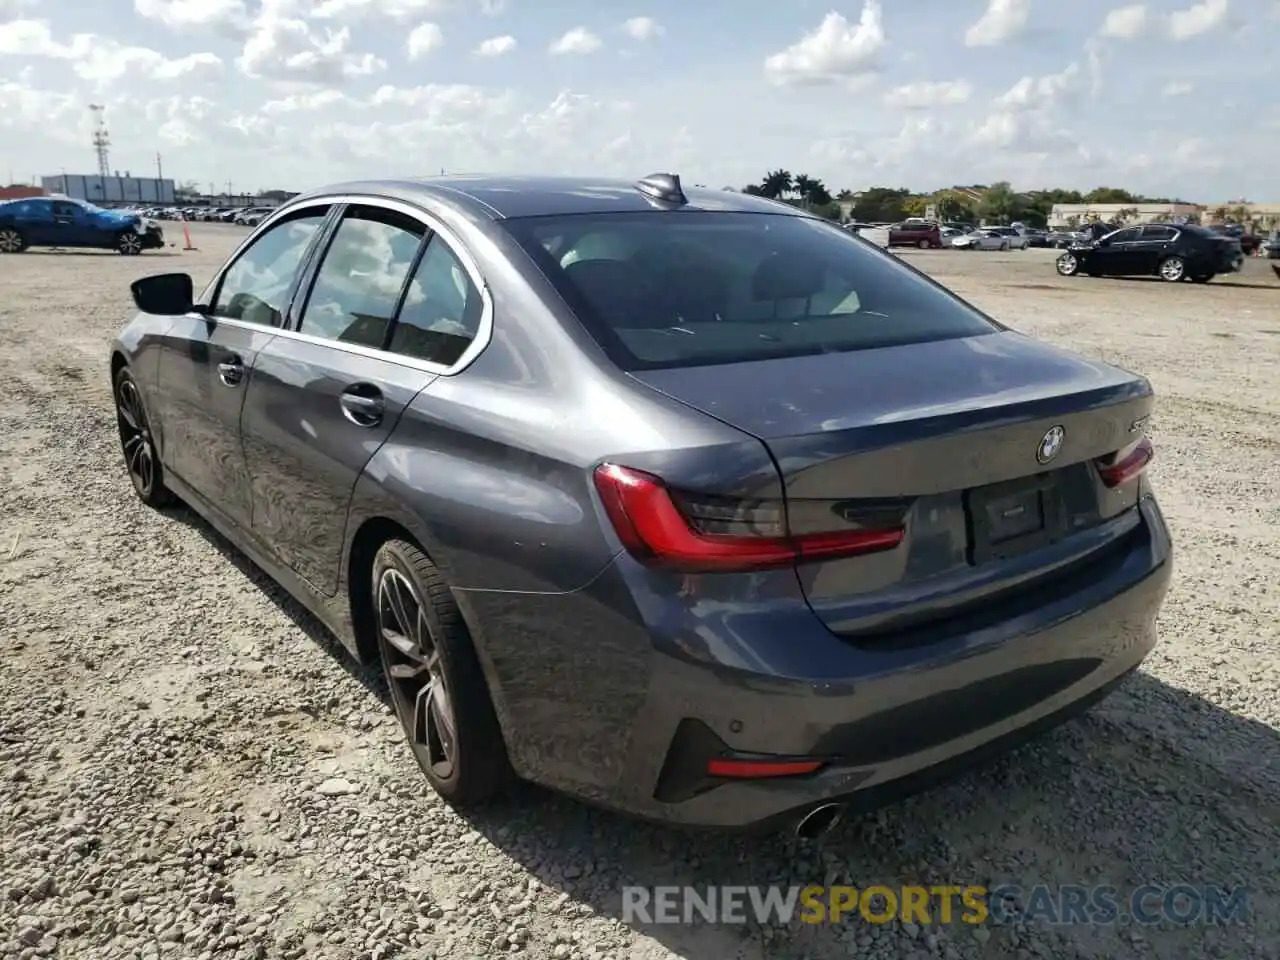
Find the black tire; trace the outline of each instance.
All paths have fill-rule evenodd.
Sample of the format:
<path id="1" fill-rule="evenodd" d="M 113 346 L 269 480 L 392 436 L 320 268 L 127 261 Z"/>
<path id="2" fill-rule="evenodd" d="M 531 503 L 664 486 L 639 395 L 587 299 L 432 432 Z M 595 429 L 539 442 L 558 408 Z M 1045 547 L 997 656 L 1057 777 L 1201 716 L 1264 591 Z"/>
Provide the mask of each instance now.
<path id="1" fill-rule="evenodd" d="M 451 805 L 479 805 L 500 795 L 515 779 L 486 680 L 468 630 L 447 583 L 432 562 L 414 545 L 401 539 L 385 542 L 375 556 L 371 573 L 375 628 L 385 677 L 397 715 L 419 766 L 436 792 Z M 441 718 L 439 691 L 444 691 L 443 707 L 452 713 L 452 731 Z M 414 622 L 413 628 L 400 624 L 400 614 Z M 416 652 L 408 652 L 404 644 L 416 645 Z M 394 593 L 408 587 L 408 595 Z"/>
<path id="2" fill-rule="evenodd" d="M 0 231 L 0 254 L 12 254 L 24 252 L 28 246 L 25 236 L 17 227 L 2 227 Z"/>
<path id="3" fill-rule="evenodd" d="M 165 486 L 162 466 L 154 442 L 142 398 L 142 394 L 128 367 L 122 367 L 115 376 L 113 386 L 116 407 L 117 423 L 125 465 L 136 494 L 145 505 L 157 509 L 176 503 L 176 496 Z"/>
<path id="4" fill-rule="evenodd" d="M 116 238 L 115 250 L 122 255 L 131 256 L 141 254 L 142 250 L 143 238 L 133 230 L 120 231 Z"/>
<path id="5" fill-rule="evenodd" d="M 1186 274 L 1186 267 L 1185 262 L 1181 257 L 1171 256 L 1166 258 L 1158 265 L 1157 275 L 1166 282 L 1181 282 Z"/>
<path id="6" fill-rule="evenodd" d="M 925 250 L 930 249 L 931 245 L 928 240 L 920 240 L 918 244 L 919 249 Z"/>
<path id="7" fill-rule="evenodd" d="M 1057 258 L 1055 266 L 1059 275 L 1066 277 L 1076 276 L 1080 270 L 1079 258 L 1073 254 L 1069 253 L 1064 253 Z"/>

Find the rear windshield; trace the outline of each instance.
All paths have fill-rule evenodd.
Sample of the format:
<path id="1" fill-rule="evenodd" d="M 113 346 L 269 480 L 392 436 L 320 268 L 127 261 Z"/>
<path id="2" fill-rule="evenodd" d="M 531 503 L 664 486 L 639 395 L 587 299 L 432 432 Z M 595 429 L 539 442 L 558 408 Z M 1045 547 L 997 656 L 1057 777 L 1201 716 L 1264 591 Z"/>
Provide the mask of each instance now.
<path id="1" fill-rule="evenodd" d="M 980 335 L 1001 329 L 979 312 L 871 244 L 823 221 L 789 215 L 687 211 L 515 218 L 501 222 L 533 258 L 618 366 L 633 370 L 730 363 L 780 357 L 848 351 Z"/>

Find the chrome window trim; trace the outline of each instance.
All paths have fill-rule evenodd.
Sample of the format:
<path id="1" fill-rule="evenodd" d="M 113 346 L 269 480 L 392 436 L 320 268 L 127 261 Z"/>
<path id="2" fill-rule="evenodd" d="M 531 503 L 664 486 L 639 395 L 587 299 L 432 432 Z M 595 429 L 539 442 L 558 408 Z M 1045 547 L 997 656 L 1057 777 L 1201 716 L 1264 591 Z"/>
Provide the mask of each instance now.
<path id="1" fill-rule="evenodd" d="M 461 372 L 479 356 L 492 340 L 494 308 L 492 294 L 479 269 L 478 264 L 455 233 L 435 216 L 415 205 L 384 197 L 347 194 L 335 194 L 329 196 L 309 197 L 304 201 L 281 206 L 238 246 L 204 291 L 202 299 L 218 288 L 226 272 L 252 243 L 280 220 L 309 208 L 348 205 L 370 206 L 398 213 L 420 222 L 432 235 L 431 243 L 440 238 L 462 266 L 482 299 L 482 306 L 476 335 L 455 363 L 449 366 L 384 350 L 346 343 L 297 331 L 234 319 L 191 313 L 189 317 L 233 326 L 252 331 L 267 333 L 301 342 L 333 347 L 342 351 L 442 376 L 451 376 Z"/>

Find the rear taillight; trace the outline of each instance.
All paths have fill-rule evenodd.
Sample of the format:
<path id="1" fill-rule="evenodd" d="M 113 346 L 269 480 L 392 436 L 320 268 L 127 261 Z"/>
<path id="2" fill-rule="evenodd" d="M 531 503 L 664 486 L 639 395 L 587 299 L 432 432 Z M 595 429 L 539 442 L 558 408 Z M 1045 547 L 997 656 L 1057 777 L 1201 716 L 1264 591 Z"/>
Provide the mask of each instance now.
<path id="1" fill-rule="evenodd" d="M 737 500 L 672 491 L 659 477 L 627 467 L 604 463 L 594 473 L 595 484 L 608 517 L 622 543 L 634 557 L 651 565 L 688 572 L 722 572 L 763 570 L 790 566 L 798 563 L 876 552 L 896 547 L 905 537 L 903 525 L 788 535 L 784 507 L 778 502 Z"/>
<path id="2" fill-rule="evenodd" d="M 1143 472 L 1154 457 L 1154 446 L 1148 437 L 1142 439 L 1110 456 L 1097 460 L 1099 473 L 1105 485 L 1110 488 L 1115 488 L 1134 479 Z"/>

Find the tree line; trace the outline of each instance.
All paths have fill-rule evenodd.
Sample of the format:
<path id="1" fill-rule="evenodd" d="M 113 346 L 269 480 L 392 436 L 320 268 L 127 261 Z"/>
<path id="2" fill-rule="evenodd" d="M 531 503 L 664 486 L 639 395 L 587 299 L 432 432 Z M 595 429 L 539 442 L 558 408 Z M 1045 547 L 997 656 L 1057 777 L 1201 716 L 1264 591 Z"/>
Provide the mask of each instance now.
<path id="1" fill-rule="evenodd" d="M 947 189 L 932 193 L 915 193 L 907 189 L 877 186 L 858 193 L 842 189 L 833 195 L 821 180 L 805 174 L 793 174 L 784 168 L 768 172 L 759 182 L 743 186 L 741 192 L 773 199 L 803 207 L 834 219 L 843 219 L 839 200 L 849 203 L 848 219 L 864 222 L 895 222 L 912 216 L 922 216 L 931 205 L 940 221 L 969 223 L 986 222 L 1007 223 L 1019 221 L 1043 228 L 1055 204 L 1121 204 L 1130 205 L 1180 203 L 1185 201 L 1159 197 L 1148 197 L 1115 187 L 1099 187 L 1087 192 L 1057 188 L 1018 192 L 1007 181 Z M 1225 208 L 1215 212 L 1216 219 L 1229 220 L 1234 213 Z"/>

